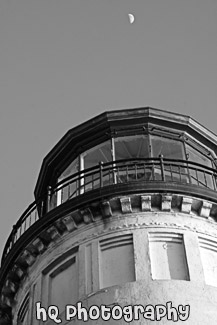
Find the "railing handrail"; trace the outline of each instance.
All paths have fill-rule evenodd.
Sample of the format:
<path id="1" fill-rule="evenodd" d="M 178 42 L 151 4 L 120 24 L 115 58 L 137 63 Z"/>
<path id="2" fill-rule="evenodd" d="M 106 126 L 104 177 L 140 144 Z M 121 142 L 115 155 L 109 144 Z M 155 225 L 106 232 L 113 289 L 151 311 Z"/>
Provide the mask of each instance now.
<path id="1" fill-rule="evenodd" d="M 71 183 L 71 182 L 74 178 L 78 180 L 81 178 L 87 177 L 99 172 L 99 165 L 97 165 L 78 172 L 63 179 L 59 182 L 52 188 L 52 192 L 60 190 L 64 187 Z M 106 167 L 110 167 L 112 166 L 114 170 L 117 168 L 126 167 L 126 162 L 130 162 L 132 163 L 127 165 L 127 167 L 136 165 L 134 164 L 139 162 L 143 163 L 148 162 L 151 164 L 154 161 L 160 162 L 160 158 L 131 158 L 129 159 L 124 159 L 108 162 L 102 164 L 103 171 L 107 171 Z M 202 164 L 186 160 L 177 159 L 173 159 L 163 158 L 163 161 L 166 166 L 168 162 L 175 163 L 174 166 L 179 166 L 185 168 L 189 168 L 193 169 L 193 167 L 188 166 L 190 165 L 199 167 L 202 169 L 197 169 L 198 171 L 202 171 L 206 170 L 210 171 L 207 173 L 211 175 L 216 174 L 217 176 L 217 170 L 212 168 L 208 166 L 202 165 Z M 183 165 L 177 165 L 177 163 L 183 163 Z M 123 166 L 118 164 L 123 163 Z M 79 177 L 77 179 L 77 176 L 81 176 Z"/>
<path id="2" fill-rule="evenodd" d="M 130 163 L 145 162 L 150 162 L 156 161 L 160 162 L 160 157 L 153 157 L 148 158 L 133 158 L 117 160 L 104 163 L 104 161 L 102 164 L 104 171 L 107 166 L 113 166 L 114 168 L 118 166 L 116 165 L 120 163 L 132 162 Z M 99 165 L 95 165 L 95 166 L 79 171 L 70 176 L 66 177 L 56 184 L 56 185 L 52 190 L 56 189 L 60 189 L 61 184 L 65 184 L 66 182 L 71 180 L 76 177 L 81 175 L 81 177 L 89 176 L 88 175 L 88 173 L 94 171 L 95 169 L 97 173 L 99 170 Z M 209 170 L 213 173 L 217 173 L 217 170 L 212 168 L 213 167 L 206 166 L 196 162 L 194 162 L 187 160 L 175 159 L 167 158 L 163 158 L 164 163 L 169 162 L 179 163 L 188 164 L 200 167 L 204 170 L 204 169 Z M 123 166 L 119 166 L 119 167 L 123 167 L 127 165 L 123 164 Z M 181 167 L 185 167 L 187 166 L 183 166 Z"/>
<path id="3" fill-rule="evenodd" d="M 49 187 L 49 193 L 53 194 L 64 189 L 66 187 L 73 183 L 79 182 L 86 177 L 95 175 L 100 174 L 99 178 L 94 180 L 95 181 L 99 179 L 100 183 L 100 187 L 104 187 L 101 179 L 104 172 L 104 177 L 107 170 L 114 173 L 121 168 L 126 168 L 128 174 L 128 168 L 130 167 L 144 165 L 148 168 L 153 167 L 161 167 L 162 177 L 162 181 L 164 181 L 164 173 L 169 170 L 165 170 L 165 166 L 169 166 L 185 168 L 198 172 L 202 172 L 212 176 L 217 177 L 217 170 L 199 163 L 186 160 L 166 158 L 159 156 L 161 157 L 139 158 L 133 158 L 117 160 L 99 164 L 81 171 L 75 173 L 65 178 L 52 187 Z M 27 220 L 30 216 L 30 225 L 28 228 L 33 224 L 47 212 L 45 204 L 47 204 L 48 196 L 48 190 L 42 196 L 28 206 L 28 207 L 23 213 L 14 226 L 9 236 L 3 251 L 2 262 L 14 244 L 16 240 L 22 236 L 21 232 L 25 233 Z M 34 212 L 36 216 L 34 221 L 31 225 L 31 213 Z M 79 189 L 84 188 L 86 184 L 80 185 L 79 184 Z M 198 187 L 200 182 L 202 181 L 198 180 Z M 24 231 L 22 228 L 24 224 Z M 171 170 L 170 172 L 176 173 Z M 81 193 L 77 194 L 81 196 Z M 20 236 L 19 236 L 18 232 L 20 232 Z M 215 188 L 216 190 L 216 183 Z"/>

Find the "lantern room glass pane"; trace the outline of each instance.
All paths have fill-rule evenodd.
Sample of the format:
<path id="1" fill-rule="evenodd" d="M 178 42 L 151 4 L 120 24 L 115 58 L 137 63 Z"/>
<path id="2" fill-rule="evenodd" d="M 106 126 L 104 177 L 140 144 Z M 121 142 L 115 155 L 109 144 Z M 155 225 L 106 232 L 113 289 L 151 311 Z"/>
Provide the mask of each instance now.
<path id="1" fill-rule="evenodd" d="M 100 161 L 101 162 L 105 163 L 110 161 L 112 160 L 111 149 L 111 141 L 109 140 L 99 145 L 94 147 L 82 154 L 83 159 L 84 169 L 85 169 L 98 165 Z"/>
<path id="2" fill-rule="evenodd" d="M 152 156 L 156 158 L 160 156 L 158 155 L 163 155 L 164 158 L 177 159 L 185 160 L 185 155 L 183 143 L 180 141 L 162 137 L 158 136 L 151 136 L 151 140 Z"/>
<path id="3" fill-rule="evenodd" d="M 126 159 L 126 160 L 130 159 L 149 158 L 149 150 L 148 137 L 143 135 L 136 135 L 134 136 L 130 136 L 115 138 L 115 161 Z M 143 162 L 135 164 L 128 162 L 128 165 L 126 169 L 125 163 L 117 163 L 116 166 L 117 168 L 116 179 L 118 183 L 123 183 L 133 181 L 144 178 L 144 166 Z"/>
<path id="4" fill-rule="evenodd" d="M 99 187 L 100 185 L 100 181 L 99 164 L 100 162 L 105 163 L 112 161 L 111 146 L 111 141 L 109 140 L 87 151 L 81 155 L 81 170 L 90 168 L 95 166 L 99 168 L 97 168 L 89 173 L 81 180 L 82 184 L 82 190 L 86 191 L 94 189 Z M 108 181 L 108 177 L 104 174 L 103 173 L 104 187 Z"/>
<path id="5" fill-rule="evenodd" d="M 188 156 L 188 160 L 194 162 L 201 164 L 208 167 L 212 167 L 212 164 L 210 159 L 206 156 L 201 153 L 191 146 L 187 144 L 186 145 L 186 152 Z"/>
<path id="6" fill-rule="evenodd" d="M 167 159 L 182 160 L 186 160 L 183 142 L 176 139 L 172 139 L 164 137 L 157 136 L 151 135 L 151 149 L 153 158 L 158 158 L 161 154 L 165 158 L 164 163 L 164 172 L 166 181 L 175 181 L 189 183 L 189 176 L 186 168 L 186 164 L 183 162 L 172 162 L 165 160 Z M 155 171 L 155 179 L 162 180 L 162 175 L 161 168 L 158 161 L 156 162 Z"/>
<path id="7" fill-rule="evenodd" d="M 188 161 L 198 163 L 204 166 L 204 168 L 202 167 L 191 164 L 189 164 L 189 171 L 191 178 L 191 183 L 194 184 L 201 186 L 207 187 L 213 189 L 214 189 L 213 178 L 211 172 L 212 171 L 207 170 L 206 167 L 211 167 L 212 169 L 212 163 L 210 159 L 206 156 L 201 153 L 194 148 L 187 144 L 186 145 L 186 152 L 188 156 Z"/>
<path id="8" fill-rule="evenodd" d="M 60 181 L 78 172 L 79 170 L 79 165 L 78 158 L 76 158 L 76 159 L 72 161 L 69 165 L 63 172 L 60 176 L 58 180 L 59 181 Z"/>
<path id="9" fill-rule="evenodd" d="M 57 205 L 61 205 L 60 204 L 77 195 L 79 184 L 79 180 L 74 178 L 71 178 L 70 181 L 67 181 L 61 184 L 59 188 L 60 188 L 56 193 L 56 200 Z M 69 166 L 65 169 L 58 179 L 58 183 L 62 181 L 67 178 L 67 177 L 72 176 L 78 172 L 79 170 L 79 162 L 77 157 L 76 159 L 71 162 Z"/>
<path id="10" fill-rule="evenodd" d="M 115 141 L 115 160 L 127 159 L 132 158 L 147 158 L 148 156 L 148 138 L 144 136 L 140 135 L 135 135 L 137 136 L 131 136 L 116 138 Z"/>

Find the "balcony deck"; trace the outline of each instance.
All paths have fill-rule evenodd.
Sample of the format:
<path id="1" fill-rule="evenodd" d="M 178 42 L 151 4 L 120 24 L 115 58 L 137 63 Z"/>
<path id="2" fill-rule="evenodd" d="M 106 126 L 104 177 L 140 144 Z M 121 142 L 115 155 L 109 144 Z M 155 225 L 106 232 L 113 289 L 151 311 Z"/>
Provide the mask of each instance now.
<path id="1" fill-rule="evenodd" d="M 60 216 L 54 211 L 60 211 L 62 207 L 68 208 L 69 201 L 73 200 L 73 207 L 76 208 L 82 204 L 90 202 L 101 197 L 104 198 L 115 194 L 120 195 L 131 193 L 172 192 L 201 197 L 217 202 L 217 196 L 216 192 L 217 186 L 217 171 L 209 167 L 193 162 L 184 160 L 166 159 L 161 156 L 157 158 L 133 159 L 114 161 L 98 165 L 88 169 L 79 172 L 66 178 L 54 186 L 50 186 L 47 191 L 41 198 L 34 202 L 28 207 L 14 226 L 4 248 L 2 259 L 2 264 L 13 247 L 29 229 L 37 223 L 44 226 L 49 220 L 48 216 L 51 216 L 53 222 L 55 215 Z"/>

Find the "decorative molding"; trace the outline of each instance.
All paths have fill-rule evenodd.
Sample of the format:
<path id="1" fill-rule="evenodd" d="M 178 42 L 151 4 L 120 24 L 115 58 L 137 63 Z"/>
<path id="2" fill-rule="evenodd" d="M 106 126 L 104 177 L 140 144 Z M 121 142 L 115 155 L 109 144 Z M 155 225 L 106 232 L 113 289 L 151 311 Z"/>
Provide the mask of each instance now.
<path id="1" fill-rule="evenodd" d="M 36 237 L 38 238 L 34 238 L 36 239 L 31 242 L 33 243 L 31 243 L 35 250 L 36 250 L 37 254 L 42 254 L 46 249 L 46 247 L 43 243 L 39 237 Z"/>
<path id="2" fill-rule="evenodd" d="M 102 201 L 95 202 L 94 206 L 90 205 L 82 209 L 74 211 L 67 215 L 58 219 L 49 227 L 42 232 L 28 244 L 15 260 L 14 265 L 11 265 L 11 270 L 6 277 L 1 299 L 0 304 L 5 305 L 10 308 L 13 303 L 14 296 L 22 281 L 28 273 L 29 267 L 33 265 L 36 260 L 38 255 L 41 255 L 50 247 L 51 243 L 60 239 L 70 233 L 76 231 L 76 234 L 81 234 L 86 229 L 90 229 L 96 227 L 97 231 L 85 237 L 85 240 L 91 240 L 109 233 L 120 231 L 131 231 L 136 228 L 165 228 L 163 229 L 171 228 L 183 231 L 187 230 L 211 236 L 217 238 L 217 227 L 212 230 L 211 226 L 217 224 L 214 220 L 217 216 L 217 205 L 208 201 L 198 198 L 175 194 L 167 194 L 151 193 L 148 195 L 139 194 L 134 194 L 127 196 L 118 196 Z M 203 224 L 194 226 L 179 224 L 176 220 L 177 213 L 182 213 L 191 218 L 202 218 L 209 226 L 206 230 Z M 111 218 L 109 222 L 115 221 L 116 224 L 112 223 L 111 226 L 99 231 L 102 220 L 107 218 Z M 162 214 L 161 221 L 145 221 L 146 216 L 155 218 L 160 213 Z M 174 218 L 174 222 L 163 222 L 164 213 Z M 84 240 L 84 238 L 77 239 L 76 243 L 81 244 Z"/>
<path id="3" fill-rule="evenodd" d="M 151 204 L 151 195 L 147 196 L 141 196 L 141 210 L 144 212 L 152 211 Z"/>
<path id="4" fill-rule="evenodd" d="M 22 254 L 21 256 L 23 260 L 25 260 L 28 266 L 28 267 L 32 265 L 35 261 L 36 257 L 27 250 L 25 249 Z"/>
<path id="5" fill-rule="evenodd" d="M 62 221 L 66 228 L 68 232 L 70 232 L 78 228 L 77 227 L 77 226 L 72 216 L 70 215 L 64 217 L 63 216 Z"/>
<path id="6" fill-rule="evenodd" d="M 112 217 L 112 211 L 111 206 L 109 201 L 105 201 L 101 203 L 101 207 L 102 215 L 105 219 L 106 218 Z"/>
<path id="7" fill-rule="evenodd" d="M 54 225 L 50 227 L 47 231 L 48 234 L 52 241 L 58 239 L 61 235 L 58 230 L 56 226 Z"/>
<path id="8" fill-rule="evenodd" d="M 124 197 L 120 198 L 121 208 L 123 214 L 130 213 L 132 213 L 131 199 L 128 195 L 127 197 Z"/>
<path id="9" fill-rule="evenodd" d="M 192 198 L 184 197 L 182 197 L 181 210 L 182 213 L 185 213 L 190 214 L 191 213 L 192 203 Z"/>
<path id="10" fill-rule="evenodd" d="M 204 201 L 202 201 L 202 204 L 200 209 L 199 214 L 201 217 L 208 218 L 210 216 L 210 212 L 212 207 L 212 204 L 208 202 Z"/>
<path id="11" fill-rule="evenodd" d="M 171 211 L 171 205 L 172 199 L 172 195 L 162 195 L 161 198 L 161 210 L 167 212 Z"/>
<path id="12" fill-rule="evenodd" d="M 84 208 L 86 209 L 82 209 L 79 211 L 81 216 L 82 216 L 83 220 L 85 224 L 88 224 L 94 221 L 93 215 L 90 209 L 91 208 Z"/>

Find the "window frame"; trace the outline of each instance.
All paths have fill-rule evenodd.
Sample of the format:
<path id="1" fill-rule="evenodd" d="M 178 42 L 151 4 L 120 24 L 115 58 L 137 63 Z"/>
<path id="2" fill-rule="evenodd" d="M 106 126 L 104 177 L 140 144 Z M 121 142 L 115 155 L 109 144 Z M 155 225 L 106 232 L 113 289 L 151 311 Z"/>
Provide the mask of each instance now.
<path id="1" fill-rule="evenodd" d="M 52 278 L 54 278 L 55 273 L 58 274 L 63 270 L 67 269 L 67 267 L 69 267 L 75 263 L 77 276 L 77 283 L 79 283 L 79 246 L 76 246 L 66 252 L 61 256 L 57 258 L 52 261 L 43 269 L 42 274 L 41 283 L 41 287 L 44 288 L 42 294 L 42 298 L 41 296 L 42 303 L 45 307 L 50 305 L 50 294 L 51 294 L 50 290 L 51 286 Z M 79 285 L 77 288 L 77 300 L 79 300 Z M 64 309 L 60 314 L 60 319 L 63 314 Z M 70 291 L 72 291 L 72 288 L 70 288 Z"/>

